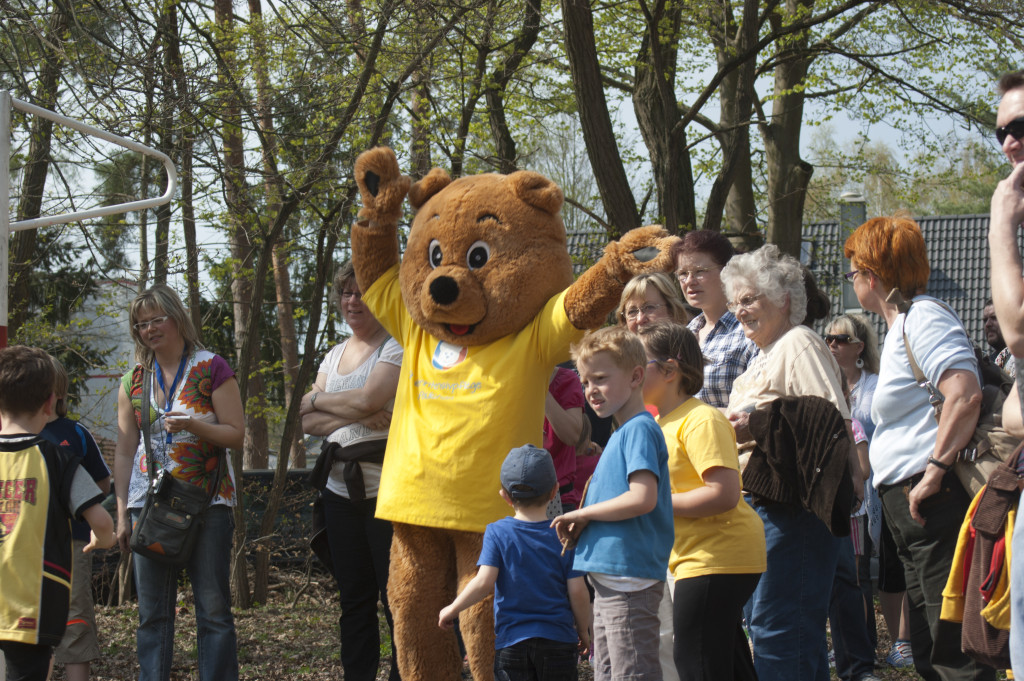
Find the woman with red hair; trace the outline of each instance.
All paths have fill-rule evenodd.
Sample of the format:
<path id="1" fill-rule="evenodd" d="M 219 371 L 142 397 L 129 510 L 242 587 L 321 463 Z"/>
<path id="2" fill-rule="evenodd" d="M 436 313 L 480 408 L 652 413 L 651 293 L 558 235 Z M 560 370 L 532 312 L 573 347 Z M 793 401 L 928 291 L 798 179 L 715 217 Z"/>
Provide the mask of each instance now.
<path id="1" fill-rule="evenodd" d="M 924 679 L 994 679 L 994 670 L 973 661 L 961 651 L 961 624 L 939 620 L 942 592 L 949 573 L 961 523 L 971 499 L 951 469 L 959 451 L 967 444 L 979 414 L 981 399 L 980 381 L 974 351 L 958 316 L 942 302 L 924 294 L 930 271 L 923 237 L 918 225 L 908 217 L 877 217 L 861 225 L 846 241 L 844 251 L 854 268 L 847 275 L 863 308 L 883 317 L 889 329 L 882 348 L 879 376 L 870 412 L 876 426 L 870 445 L 869 458 L 887 522 L 903 561 L 910 604 L 910 635 L 915 667 Z M 929 401 L 929 391 L 918 384 L 910 364 L 905 339 L 915 360 L 929 380 L 945 397 L 939 418 Z"/>

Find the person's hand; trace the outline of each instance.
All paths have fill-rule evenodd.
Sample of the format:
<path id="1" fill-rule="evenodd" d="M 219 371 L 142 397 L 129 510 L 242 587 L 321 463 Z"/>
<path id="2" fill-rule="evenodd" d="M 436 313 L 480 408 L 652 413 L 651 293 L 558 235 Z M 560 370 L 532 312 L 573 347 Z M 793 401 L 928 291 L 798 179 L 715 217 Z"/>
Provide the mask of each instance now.
<path id="1" fill-rule="evenodd" d="M 115 533 L 117 542 L 121 551 L 126 553 L 129 549 L 129 545 L 132 529 L 130 518 L 119 516 Z"/>
<path id="2" fill-rule="evenodd" d="M 736 433 L 737 443 L 749 442 L 752 438 L 749 427 L 750 412 L 742 411 L 729 414 L 728 419 L 733 426 Z"/>
<path id="3" fill-rule="evenodd" d="M 167 433 L 176 433 L 189 430 L 193 418 L 183 412 L 173 411 L 164 414 L 164 428 Z"/>
<path id="4" fill-rule="evenodd" d="M 555 528 L 559 540 L 563 547 L 563 551 L 575 548 L 580 534 L 589 521 L 581 517 L 581 510 L 576 510 L 555 517 L 551 522 L 550 526 Z"/>
<path id="5" fill-rule="evenodd" d="M 383 431 L 389 428 L 392 418 L 392 411 L 383 409 L 375 413 L 365 417 L 358 421 L 371 430 L 376 431 Z"/>
<path id="6" fill-rule="evenodd" d="M 315 411 L 315 409 L 312 403 L 312 397 L 319 392 L 315 387 L 314 389 L 307 393 L 301 398 L 299 412 L 301 417 Z"/>
<path id="7" fill-rule="evenodd" d="M 1019 229 L 1024 220 L 1024 163 L 1018 163 L 1008 177 L 998 183 L 991 200 L 991 216 L 990 229 L 1006 228 Z"/>
<path id="8" fill-rule="evenodd" d="M 458 615 L 451 604 L 442 609 L 439 614 L 438 624 L 439 628 L 447 630 L 453 629 L 454 623 Z"/>
<path id="9" fill-rule="evenodd" d="M 910 492 L 908 497 L 910 514 L 915 521 L 924 527 L 926 519 L 921 515 L 919 509 L 921 503 L 926 499 L 940 490 L 943 476 L 945 472 L 937 466 L 932 465 L 928 465 L 921 481 L 914 485 Z"/>
<path id="10" fill-rule="evenodd" d="M 852 475 L 855 499 L 852 511 L 856 511 L 863 506 L 864 498 L 864 489 L 865 479 L 862 473 L 858 470 L 856 474 Z"/>
<path id="11" fill-rule="evenodd" d="M 578 645 L 578 654 L 585 659 L 590 657 L 592 653 L 592 631 L 588 628 L 583 631 L 578 631 L 579 640 Z"/>

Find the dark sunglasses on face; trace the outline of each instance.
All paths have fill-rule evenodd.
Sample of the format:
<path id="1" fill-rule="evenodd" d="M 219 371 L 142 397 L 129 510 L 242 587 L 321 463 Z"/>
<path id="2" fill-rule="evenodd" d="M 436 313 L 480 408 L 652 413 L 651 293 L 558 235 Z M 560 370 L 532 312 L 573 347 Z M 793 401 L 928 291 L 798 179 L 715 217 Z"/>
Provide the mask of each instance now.
<path id="1" fill-rule="evenodd" d="M 829 334 L 824 336 L 826 344 L 830 345 L 834 343 L 847 344 L 862 342 L 857 338 L 848 334 Z"/>
<path id="2" fill-rule="evenodd" d="M 1002 146 L 1007 136 L 1011 136 L 1020 141 L 1024 136 L 1024 117 L 1020 117 L 1010 121 L 1006 126 L 997 127 L 995 131 L 996 137 L 1000 145 Z"/>

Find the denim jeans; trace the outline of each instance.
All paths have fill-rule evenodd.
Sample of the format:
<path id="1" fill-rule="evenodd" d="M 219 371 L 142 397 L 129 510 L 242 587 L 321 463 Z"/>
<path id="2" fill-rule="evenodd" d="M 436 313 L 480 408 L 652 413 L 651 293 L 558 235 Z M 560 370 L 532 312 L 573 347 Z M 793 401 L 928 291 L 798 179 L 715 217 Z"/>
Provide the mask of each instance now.
<path id="1" fill-rule="evenodd" d="M 199 681 L 238 681 L 238 670 L 236 633 L 231 609 L 230 566 L 234 522 L 232 509 L 223 505 L 216 505 L 207 510 L 192 557 L 184 567 L 192 586 L 197 624 Z M 172 661 L 178 574 L 181 569 L 134 554 L 135 577 L 139 606 L 139 626 L 137 634 L 137 651 L 140 667 L 139 681 L 169 681 Z M 132 523 L 136 523 L 141 509 L 132 509 Z"/>
<path id="2" fill-rule="evenodd" d="M 754 506 L 765 527 L 767 550 L 767 570 L 762 576 L 747 607 L 755 668 L 760 681 L 828 681 L 830 674 L 827 656 L 826 624 L 833 580 L 841 541 L 849 542 L 848 538 L 835 538 L 819 518 L 805 510 L 774 504 Z"/>
<path id="3" fill-rule="evenodd" d="M 1011 573 L 1010 577 L 1011 603 L 1010 652 L 1014 678 L 1024 679 L 1024 518 L 1015 522 L 1012 538 L 1011 555 L 1016 558 L 1011 561 Z M 1024 508 L 1024 503 L 1020 503 L 1018 508 Z M 1022 493 L 1022 502 L 1024 502 L 1024 493 Z"/>
<path id="4" fill-rule="evenodd" d="M 647 681 L 662 681 L 659 657 L 659 623 L 658 612 L 665 584 L 660 581 L 645 589 L 630 592 L 618 591 L 609 588 L 594 580 L 595 595 L 594 608 L 594 651 L 593 668 L 595 681 L 618 681 L 626 679 L 643 679 Z"/>
<path id="5" fill-rule="evenodd" d="M 346 681 L 373 681 L 377 676 L 380 654 L 380 641 L 378 617 L 378 599 L 382 604 L 386 620 L 393 639 L 394 625 L 387 598 L 387 586 L 393 532 L 391 522 L 375 518 L 376 497 L 355 502 L 325 489 L 322 494 L 329 545 L 340 593 L 341 609 L 339 624 L 341 643 L 341 661 Z M 389 681 L 399 681 L 397 656 L 393 656 Z"/>
<path id="6" fill-rule="evenodd" d="M 904 567 L 910 610 L 909 620 L 912 650 L 916 670 L 925 681 L 981 680 L 995 678 L 994 669 L 975 661 L 962 652 L 961 642 L 962 628 L 960 624 L 940 619 L 942 592 L 947 582 L 959 533 L 970 499 L 955 474 L 951 471 L 943 477 L 940 490 L 920 502 L 919 511 L 926 521 L 923 527 L 910 516 L 908 496 L 913 486 L 909 481 L 894 485 L 882 485 L 879 489 L 885 516 Z"/>
<path id="7" fill-rule="evenodd" d="M 852 542 L 847 538 L 841 538 L 839 544 L 839 556 L 832 589 L 829 611 L 830 628 L 835 656 L 837 677 L 842 681 L 858 681 L 863 677 L 873 673 L 875 657 L 875 648 L 870 639 L 870 632 L 866 622 L 865 601 L 858 580 L 857 565 Z M 870 582 L 870 575 L 863 577 Z"/>
<path id="8" fill-rule="evenodd" d="M 496 651 L 494 665 L 495 681 L 577 681 L 577 645 L 540 638 L 531 638 Z"/>

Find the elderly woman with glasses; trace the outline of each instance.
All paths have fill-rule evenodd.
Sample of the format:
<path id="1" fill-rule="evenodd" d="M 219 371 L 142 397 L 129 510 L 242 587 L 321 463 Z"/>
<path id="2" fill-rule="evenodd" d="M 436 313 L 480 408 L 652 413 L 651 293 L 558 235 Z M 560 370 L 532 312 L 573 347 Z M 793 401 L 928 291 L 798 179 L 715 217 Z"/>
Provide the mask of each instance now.
<path id="1" fill-rule="evenodd" d="M 862 307 L 883 317 L 889 329 L 881 354 L 879 377 L 871 409 L 875 430 L 870 445 L 870 462 L 886 519 L 903 562 L 910 607 L 910 634 L 914 665 L 923 678 L 994 679 L 994 671 L 975 662 L 961 651 L 961 624 L 939 620 L 942 593 L 951 567 L 959 529 L 971 500 L 951 468 L 960 450 L 966 446 L 977 422 L 982 398 L 978 364 L 970 341 L 959 318 L 946 304 L 923 294 L 931 272 L 921 228 L 910 218 L 898 216 L 873 218 L 853 231 L 843 249 L 854 270 L 848 275 Z M 909 361 L 907 342 L 918 366 L 945 398 L 939 417 L 929 402 L 930 391 L 918 384 Z"/>
<path id="2" fill-rule="evenodd" d="M 849 534 L 849 514 L 855 504 L 855 485 L 859 486 L 859 468 L 848 454 L 850 413 L 843 393 L 839 366 L 818 334 L 800 323 L 807 317 L 808 295 L 800 263 L 769 244 L 756 251 L 733 257 L 721 272 L 729 305 L 747 336 L 761 351 L 734 383 L 727 410 L 742 448 L 752 453 L 742 476 L 747 496 L 765 525 L 768 566 L 747 607 L 756 671 L 760 680 L 829 679 L 825 625 L 841 540 L 836 536 Z"/>
<path id="3" fill-rule="evenodd" d="M 721 277 L 721 270 L 735 254 L 732 244 L 720 232 L 707 230 L 688 231 L 673 247 L 671 253 L 676 266 L 676 276 L 687 304 L 701 312 L 688 323 L 688 328 L 695 334 L 703 355 L 708 363 L 704 368 L 704 384 L 695 397 L 717 408 L 726 408 L 733 383 L 758 352 L 757 346 L 744 335 L 743 330 L 736 318 L 727 308 L 727 301 Z"/>
<path id="4" fill-rule="evenodd" d="M 680 290 L 673 280 L 666 274 L 659 272 L 638 275 L 627 283 L 621 295 L 617 315 L 620 325 L 626 326 L 628 330 L 634 333 L 645 326 L 662 319 L 668 319 L 684 324 L 689 321 L 690 316 L 686 309 Z"/>

